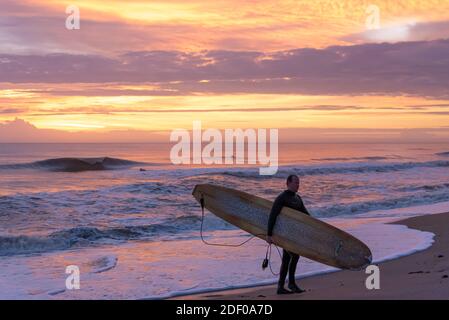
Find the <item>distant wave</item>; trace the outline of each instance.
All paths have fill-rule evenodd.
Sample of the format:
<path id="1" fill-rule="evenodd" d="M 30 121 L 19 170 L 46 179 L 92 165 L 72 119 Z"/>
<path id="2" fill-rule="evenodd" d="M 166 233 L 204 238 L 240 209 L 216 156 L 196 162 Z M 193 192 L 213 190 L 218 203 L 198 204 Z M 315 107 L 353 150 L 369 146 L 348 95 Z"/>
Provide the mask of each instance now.
<path id="1" fill-rule="evenodd" d="M 77 172 L 86 171 L 109 170 L 135 166 L 143 163 L 128 160 L 106 157 L 100 157 L 98 158 L 59 158 L 42 160 L 30 163 L 16 164 L 0 165 L 0 169 L 43 169 L 60 172 Z"/>
<path id="2" fill-rule="evenodd" d="M 443 156 L 449 156 L 449 152 L 439 152 L 441 153 L 437 153 L 434 155 Z"/>
<path id="3" fill-rule="evenodd" d="M 396 157 L 392 158 L 393 157 L 377 156 L 370 156 L 366 157 L 345 157 L 325 158 L 321 158 L 313 159 L 311 160 L 322 161 L 346 161 L 365 160 L 369 160 L 373 161 L 377 160 L 381 160 L 396 159 Z"/>
<path id="4" fill-rule="evenodd" d="M 384 163 L 345 163 L 333 165 L 318 165 L 298 167 L 296 166 L 291 166 L 279 167 L 278 171 L 275 176 L 284 176 L 287 174 L 295 173 L 301 176 L 307 176 L 333 174 L 343 174 L 374 173 L 391 172 L 412 169 L 416 168 L 449 167 L 449 161 L 435 160 L 436 161 L 420 162 L 406 162 Z M 207 173 L 203 173 L 200 175 L 226 175 L 241 178 L 271 179 L 273 176 L 260 176 L 258 169 L 247 169 L 245 170 L 232 170 L 216 171 Z"/>
<path id="5" fill-rule="evenodd" d="M 157 239 L 161 236 L 168 235 L 172 240 L 174 235 L 185 237 L 185 231 L 195 231 L 199 229 L 201 219 L 199 215 L 170 218 L 161 223 L 148 225 L 134 226 L 127 226 L 105 229 L 101 229 L 93 227 L 77 227 L 54 232 L 46 236 L 38 237 L 19 235 L 21 236 L 0 236 L 0 256 L 10 255 L 40 253 L 57 250 L 67 250 L 73 248 L 95 245 L 107 244 L 116 241 L 141 240 L 143 239 L 148 240 Z M 212 221 L 208 220 L 206 230 L 210 230 L 229 229 L 233 227 L 218 219 Z"/>

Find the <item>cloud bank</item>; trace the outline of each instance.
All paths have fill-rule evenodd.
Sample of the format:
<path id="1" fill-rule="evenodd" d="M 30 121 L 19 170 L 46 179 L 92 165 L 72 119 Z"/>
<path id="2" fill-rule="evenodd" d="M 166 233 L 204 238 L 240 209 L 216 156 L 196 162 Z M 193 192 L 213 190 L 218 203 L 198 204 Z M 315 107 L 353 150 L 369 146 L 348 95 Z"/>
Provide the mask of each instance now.
<path id="1" fill-rule="evenodd" d="M 155 95 L 183 95 L 195 93 L 278 93 L 341 95 L 378 94 L 395 95 L 417 95 L 427 97 L 448 98 L 449 76 L 449 40 L 435 40 L 431 41 L 353 45 L 355 46 L 335 46 L 324 49 L 299 49 L 267 53 L 255 51 L 206 51 L 196 52 L 160 51 L 129 52 L 116 58 L 92 55 L 53 54 L 43 55 L 0 55 L 0 82 L 18 83 L 100 83 L 153 84 L 155 88 L 145 93 Z"/>

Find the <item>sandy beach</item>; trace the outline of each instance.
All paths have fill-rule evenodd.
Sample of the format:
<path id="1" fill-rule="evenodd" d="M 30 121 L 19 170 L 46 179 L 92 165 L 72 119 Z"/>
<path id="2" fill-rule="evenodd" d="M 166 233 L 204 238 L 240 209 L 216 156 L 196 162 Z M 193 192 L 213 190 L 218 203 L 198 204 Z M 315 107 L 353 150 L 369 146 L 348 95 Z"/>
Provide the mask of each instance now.
<path id="1" fill-rule="evenodd" d="M 410 228 L 431 232 L 435 234 L 433 245 L 428 249 L 396 259 L 379 263 L 380 275 L 380 289 L 367 290 L 365 286 L 366 277 L 370 276 L 363 271 L 341 271 L 298 279 L 298 284 L 307 291 L 301 294 L 276 295 L 276 285 L 261 286 L 204 293 L 177 297 L 174 299 L 213 299 L 272 300 L 276 299 L 291 300 L 326 299 L 410 299 L 449 299 L 449 213 L 436 214 L 409 218 L 394 223 L 405 225 Z M 301 268 L 300 262 L 297 268 Z"/>

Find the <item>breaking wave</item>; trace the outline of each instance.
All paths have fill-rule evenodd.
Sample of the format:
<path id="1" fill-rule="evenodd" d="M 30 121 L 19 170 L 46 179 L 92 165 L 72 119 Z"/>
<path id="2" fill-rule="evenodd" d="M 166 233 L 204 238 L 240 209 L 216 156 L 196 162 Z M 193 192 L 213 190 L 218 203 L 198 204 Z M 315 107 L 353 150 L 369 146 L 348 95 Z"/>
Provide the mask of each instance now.
<path id="1" fill-rule="evenodd" d="M 295 173 L 301 176 L 307 176 L 333 174 L 343 174 L 374 173 L 391 172 L 419 168 L 428 168 L 449 167 L 449 161 L 441 160 L 434 160 L 436 161 L 420 162 L 408 162 L 386 163 L 382 163 L 378 164 L 374 163 L 349 163 L 332 166 L 302 166 L 304 167 L 289 166 L 279 167 L 278 171 L 275 176 L 284 176 L 293 173 Z M 271 179 L 274 176 L 264 176 L 260 175 L 258 169 L 249 169 L 245 170 L 227 170 L 226 171 L 205 173 L 215 175 L 219 174 L 243 178 Z"/>
<path id="2" fill-rule="evenodd" d="M 87 171 L 110 170 L 135 166 L 143 163 L 122 159 L 106 157 L 100 157 L 98 158 L 60 158 L 48 159 L 31 163 L 15 164 L 0 165 L 0 169 L 41 169 L 59 172 L 78 172 Z"/>
<path id="3" fill-rule="evenodd" d="M 439 152 L 441 153 L 437 153 L 434 155 L 443 156 L 449 156 L 449 152 Z"/>
<path id="4" fill-rule="evenodd" d="M 313 159 L 311 160 L 322 161 L 345 161 L 364 160 L 372 160 L 370 161 L 383 160 L 394 159 L 398 157 L 394 157 L 374 156 L 369 156 L 367 157 L 343 157 L 325 158 L 321 158 Z"/>

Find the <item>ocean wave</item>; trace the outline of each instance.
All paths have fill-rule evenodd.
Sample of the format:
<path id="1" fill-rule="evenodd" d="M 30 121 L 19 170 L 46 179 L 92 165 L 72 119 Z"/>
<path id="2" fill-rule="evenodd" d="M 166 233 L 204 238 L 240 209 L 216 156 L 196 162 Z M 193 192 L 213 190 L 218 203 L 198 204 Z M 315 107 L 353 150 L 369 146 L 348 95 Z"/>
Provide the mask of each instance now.
<path id="1" fill-rule="evenodd" d="M 74 214 L 78 220 L 87 224 L 91 223 L 95 224 L 98 219 L 109 221 L 114 220 L 117 215 L 128 216 L 141 215 L 149 218 L 155 216 L 179 216 L 194 213 L 190 209 L 193 204 L 191 193 L 193 186 L 189 184 L 152 181 L 144 181 L 128 184 L 118 184 L 105 187 L 43 192 L 21 193 L 5 195 L 0 195 L 0 219 L 10 216 L 15 217 L 22 215 L 29 218 L 28 222 L 39 223 L 39 217 L 47 213 L 48 223 L 70 223 L 69 215 Z M 160 215 L 160 208 L 164 208 Z"/>
<path id="2" fill-rule="evenodd" d="M 345 157 L 325 158 L 321 158 L 313 159 L 311 160 L 320 161 L 345 161 L 364 160 L 369 160 L 373 161 L 380 160 L 397 159 L 398 157 L 375 156 L 368 156 L 366 157 Z"/>
<path id="3" fill-rule="evenodd" d="M 434 184 L 430 185 L 424 184 L 426 185 L 409 186 L 403 187 L 398 189 L 398 191 L 412 192 L 419 191 L 434 191 L 438 190 L 449 189 L 449 183 L 443 183 L 441 184 Z"/>
<path id="4" fill-rule="evenodd" d="M 443 156 L 449 156 L 449 152 L 439 152 L 441 153 L 437 153 L 434 155 Z"/>
<path id="5" fill-rule="evenodd" d="M 179 194 L 184 192 L 189 192 L 190 190 L 189 186 L 187 186 L 180 184 L 171 184 L 160 182 L 148 181 L 143 182 L 139 182 L 130 184 L 119 185 L 111 188 L 110 191 L 119 193 L 144 194 L 152 195 L 157 194 Z"/>
<path id="6" fill-rule="evenodd" d="M 284 166 L 280 167 L 274 177 L 282 177 L 294 173 L 298 174 L 300 176 L 310 176 L 332 174 L 347 174 L 370 173 L 379 173 L 399 171 L 417 168 L 428 168 L 449 167 L 449 161 L 441 160 L 433 160 L 435 161 L 421 162 L 406 162 L 384 163 L 379 164 L 373 163 L 347 163 L 330 166 L 317 165 L 300 167 L 294 166 Z M 208 173 L 204 173 L 201 175 L 224 175 L 242 178 L 273 179 L 273 176 L 264 176 L 260 175 L 258 169 L 254 168 L 255 169 L 237 170 L 233 170 L 217 171 Z"/>
<path id="7" fill-rule="evenodd" d="M 171 218 L 159 223 L 148 225 L 126 226 L 113 228 L 103 229 L 92 227 L 78 227 L 57 231 L 45 236 L 0 236 L 0 256 L 12 255 L 41 253 L 58 250 L 66 250 L 74 248 L 96 245 L 108 244 L 133 240 L 157 241 L 164 236 L 169 236 L 170 239 L 176 239 L 176 237 L 185 238 L 185 231 L 199 231 L 201 219 L 200 215 L 193 216 L 184 216 Z M 205 230 L 233 229 L 232 226 L 217 218 L 209 218 Z"/>
<path id="8" fill-rule="evenodd" d="M 28 163 L 14 164 L 0 165 L 0 169 L 43 169 L 51 171 L 64 172 L 78 172 L 87 171 L 110 170 L 135 166 L 143 163 L 136 162 L 130 160 L 106 157 L 101 157 L 97 158 L 59 158 L 49 159 Z"/>
<path id="9" fill-rule="evenodd" d="M 425 193 L 395 197 L 378 200 L 355 202 L 348 204 L 334 204 L 321 207 L 311 205 L 309 210 L 314 217 L 323 218 L 339 216 L 352 216 L 378 210 L 384 210 L 409 207 L 426 204 L 431 204 L 440 202 L 449 201 L 449 193 L 444 191 L 443 192 Z"/>

